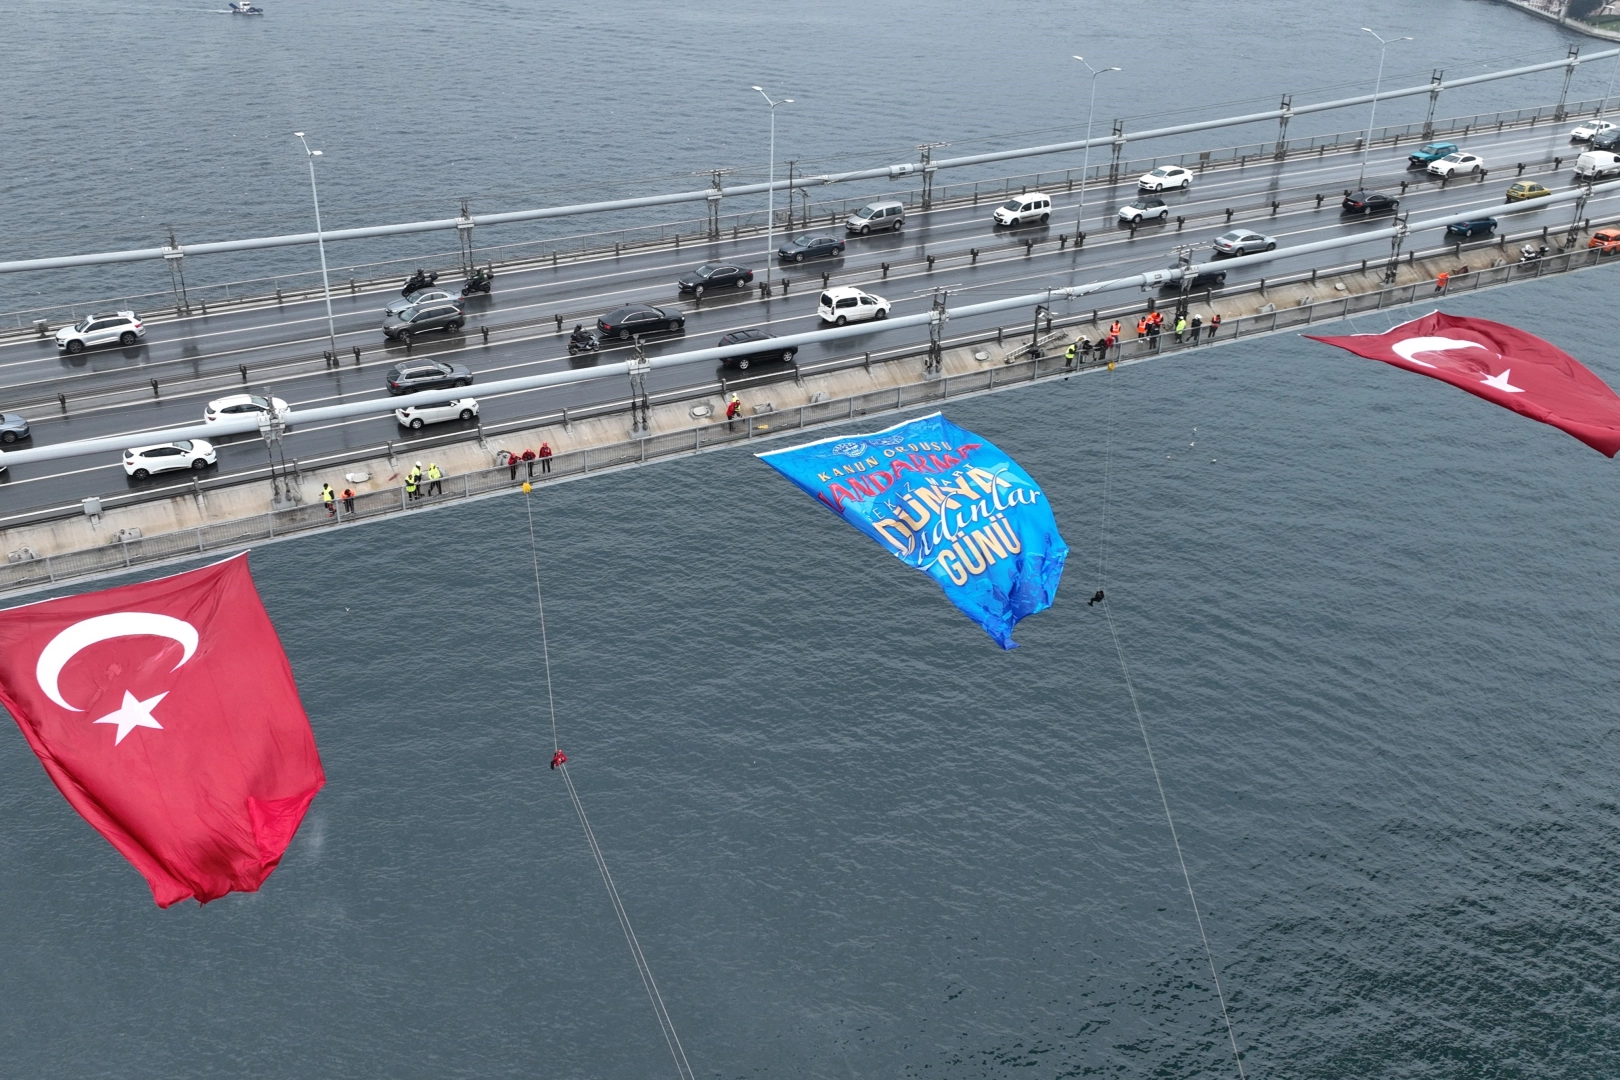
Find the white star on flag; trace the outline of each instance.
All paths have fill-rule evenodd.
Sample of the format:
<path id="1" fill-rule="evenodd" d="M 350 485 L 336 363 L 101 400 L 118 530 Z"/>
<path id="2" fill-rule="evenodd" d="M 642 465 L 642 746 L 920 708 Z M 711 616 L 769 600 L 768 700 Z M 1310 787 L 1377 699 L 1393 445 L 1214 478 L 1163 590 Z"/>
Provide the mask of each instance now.
<path id="1" fill-rule="evenodd" d="M 1483 380 L 1484 384 L 1509 393 L 1524 393 L 1523 389 L 1510 385 L 1508 380 L 1512 369 L 1506 369 L 1498 376 L 1486 376 Z"/>
<path id="2" fill-rule="evenodd" d="M 116 724 L 118 728 L 115 740 L 115 747 L 136 727 L 141 727 L 162 730 L 162 725 L 151 715 L 151 710 L 167 696 L 167 691 L 148 699 L 138 700 L 127 689 L 124 693 L 122 705 L 118 710 L 95 720 L 94 724 Z"/>

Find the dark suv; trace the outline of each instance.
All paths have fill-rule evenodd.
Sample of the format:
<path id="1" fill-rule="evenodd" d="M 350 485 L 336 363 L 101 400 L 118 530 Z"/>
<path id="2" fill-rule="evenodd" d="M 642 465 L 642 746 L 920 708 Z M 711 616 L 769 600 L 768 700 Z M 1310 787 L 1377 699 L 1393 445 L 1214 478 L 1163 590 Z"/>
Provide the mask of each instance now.
<path id="1" fill-rule="evenodd" d="M 763 343 L 773 340 L 774 336 L 760 329 L 746 329 L 726 334 L 717 343 L 719 348 L 749 342 L 762 342 L 759 351 L 735 355 L 724 358 L 723 363 L 745 370 L 756 362 L 792 362 L 796 355 L 796 348 L 773 347 Z"/>
<path id="2" fill-rule="evenodd" d="M 424 390 L 466 386 L 473 382 L 473 373 L 465 365 L 426 359 L 404 362 L 395 365 L 387 372 L 386 383 L 388 392 L 393 396 Z"/>
<path id="3" fill-rule="evenodd" d="M 387 315 L 382 326 L 383 333 L 391 339 L 408 340 L 417 334 L 442 329 L 450 333 L 459 329 L 465 324 L 465 316 L 458 298 L 445 298 L 412 305 Z"/>

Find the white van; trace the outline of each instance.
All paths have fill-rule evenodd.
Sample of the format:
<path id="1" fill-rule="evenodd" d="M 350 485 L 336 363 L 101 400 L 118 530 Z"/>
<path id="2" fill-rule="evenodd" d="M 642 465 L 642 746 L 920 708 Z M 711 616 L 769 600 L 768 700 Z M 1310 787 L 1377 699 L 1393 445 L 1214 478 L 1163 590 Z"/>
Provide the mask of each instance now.
<path id="1" fill-rule="evenodd" d="M 863 235 L 876 231 L 891 230 L 900 231 L 904 221 L 904 205 L 898 200 L 879 200 L 863 207 L 850 216 L 846 221 L 845 225 L 847 232 Z"/>
<path id="2" fill-rule="evenodd" d="M 1597 180 L 1612 176 L 1620 175 L 1620 155 L 1604 151 L 1587 151 L 1578 156 L 1574 171 L 1575 178 L 1582 180 Z"/>
<path id="3" fill-rule="evenodd" d="M 1032 192 L 1014 197 L 995 209 L 993 216 L 994 224 L 1006 226 L 1027 224 L 1033 222 L 1044 224 L 1048 222 L 1051 216 L 1052 204 L 1049 196 L 1039 192 Z"/>
<path id="4" fill-rule="evenodd" d="M 843 326 L 850 322 L 885 319 L 891 305 L 885 298 L 866 293 L 856 287 L 836 287 L 821 293 L 817 313 L 823 322 Z"/>

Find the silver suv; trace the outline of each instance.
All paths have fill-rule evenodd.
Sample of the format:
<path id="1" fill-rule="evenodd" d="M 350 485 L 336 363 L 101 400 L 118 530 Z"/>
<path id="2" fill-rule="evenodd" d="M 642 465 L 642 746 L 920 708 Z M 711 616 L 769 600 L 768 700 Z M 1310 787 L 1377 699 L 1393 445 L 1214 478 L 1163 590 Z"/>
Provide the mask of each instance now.
<path id="1" fill-rule="evenodd" d="M 458 330 L 465 324 L 465 315 L 458 297 L 428 301 L 409 306 L 386 316 L 382 328 L 384 335 L 391 339 L 408 340 L 417 334 L 440 329 L 450 332 Z"/>
<path id="2" fill-rule="evenodd" d="M 80 353 L 88 346 L 115 343 L 125 347 L 134 346 L 145 334 L 145 327 L 133 310 L 123 310 L 109 313 L 99 313 L 58 331 L 55 336 L 56 345 L 60 349 L 72 354 Z"/>

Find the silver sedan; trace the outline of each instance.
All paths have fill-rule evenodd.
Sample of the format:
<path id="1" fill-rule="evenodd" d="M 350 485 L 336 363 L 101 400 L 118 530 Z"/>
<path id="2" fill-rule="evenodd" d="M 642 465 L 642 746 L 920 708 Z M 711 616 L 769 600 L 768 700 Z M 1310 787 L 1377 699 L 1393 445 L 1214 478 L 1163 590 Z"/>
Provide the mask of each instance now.
<path id="1" fill-rule="evenodd" d="M 1213 242 L 1213 249 L 1221 254 L 1242 256 L 1257 251 L 1272 251 L 1278 246 L 1274 238 L 1247 229 L 1235 229 L 1218 236 Z"/>

